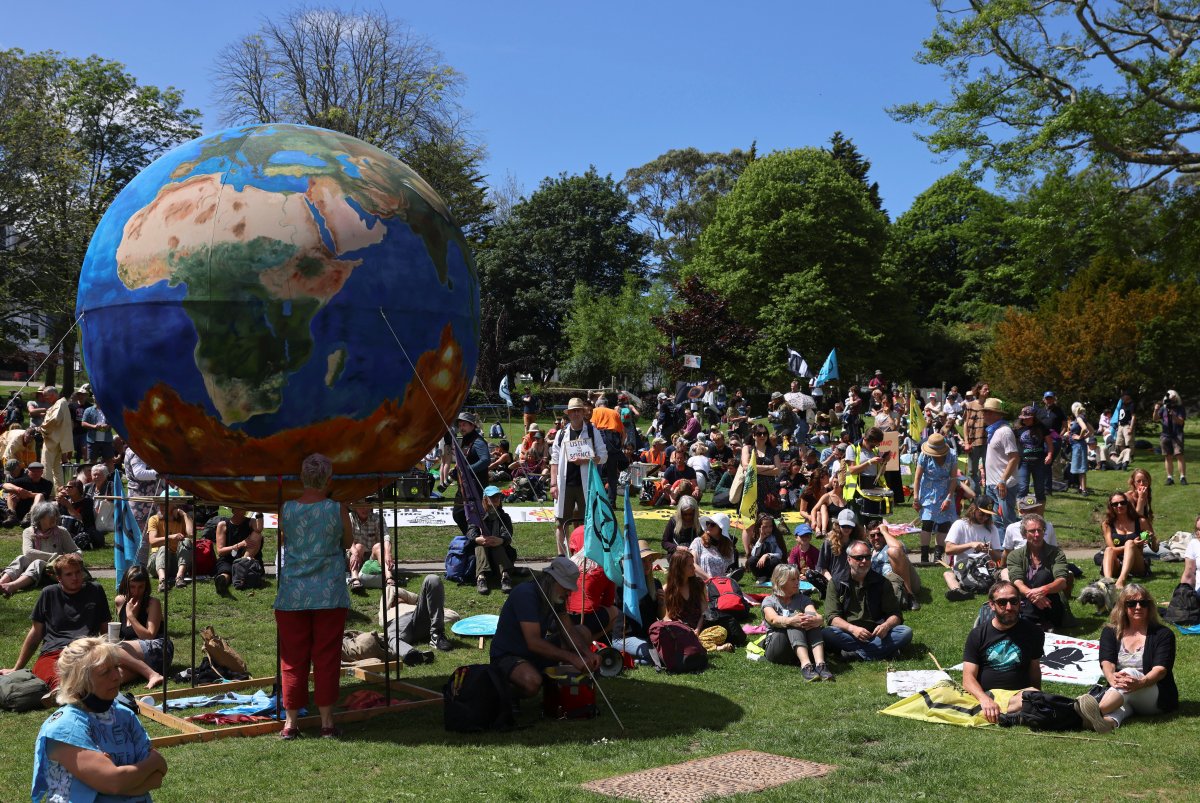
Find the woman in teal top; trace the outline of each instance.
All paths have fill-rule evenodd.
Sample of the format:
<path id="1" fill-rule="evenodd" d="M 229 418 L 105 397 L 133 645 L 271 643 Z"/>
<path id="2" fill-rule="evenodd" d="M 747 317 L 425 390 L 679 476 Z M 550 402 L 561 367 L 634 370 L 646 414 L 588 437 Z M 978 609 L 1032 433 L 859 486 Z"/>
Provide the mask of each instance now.
<path id="1" fill-rule="evenodd" d="M 345 552 L 352 542 L 352 528 L 348 507 L 327 497 L 332 475 L 332 461 L 320 454 L 312 454 L 303 461 L 300 478 L 305 489 L 297 499 L 284 503 L 280 512 L 280 561 L 277 598 L 275 602 L 286 724 L 280 735 L 285 741 L 299 737 L 298 712 L 308 704 L 308 671 L 312 665 L 316 702 L 321 718 L 321 737 L 334 738 L 341 734 L 333 723 L 333 706 L 339 695 L 341 645 L 349 599 L 345 581 Z"/>

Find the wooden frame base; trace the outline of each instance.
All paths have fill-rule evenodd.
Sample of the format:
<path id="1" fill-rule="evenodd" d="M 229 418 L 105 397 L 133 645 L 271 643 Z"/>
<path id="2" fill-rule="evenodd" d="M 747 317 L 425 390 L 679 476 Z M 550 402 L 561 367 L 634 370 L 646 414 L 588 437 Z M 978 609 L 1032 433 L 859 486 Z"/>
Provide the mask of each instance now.
<path id="1" fill-rule="evenodd" d="M 152 747 L 159 749 L 176 745 L 210 741 L 236 736 L 256 736 L 281 731 L 284 725 L 281 720 L 212 728 L 206 728 L 139 700 L 139 707 L 142 715 L 179 733 L 150 739 Z M 334 722 L 341 723 L 361 721 L 390 713 L 398 713 L 415 708 L 442 704 L 442 693 L 393 678 L 390 684 L 393 692 L 398 691 L 416 698 L 366 709 L 338 711 L 333 714 Z M 174 688 L 165 693 L 168 699 L 206 694 L 217 694 L 238 689 L 275 685 L 274 676 L 201 686 Z M 385 677 L 381 672 L 390 671 L 399 664 L 391 661 L 386 668 L 382 662 L 372 664 L 342 667 L 342 676 L 359 680 L 370 686 L 385 684 Z M 307 716 L 298 721 L 302 729 L 320 725 L 320 716 Z"/>

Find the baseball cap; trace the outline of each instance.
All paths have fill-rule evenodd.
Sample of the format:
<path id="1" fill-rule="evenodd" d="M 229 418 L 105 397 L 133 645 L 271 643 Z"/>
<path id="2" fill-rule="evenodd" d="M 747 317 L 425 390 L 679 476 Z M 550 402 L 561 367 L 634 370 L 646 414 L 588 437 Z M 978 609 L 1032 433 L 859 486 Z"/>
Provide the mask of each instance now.
<path id="1" fill-rule="evenodd" d="M 39 461 L 35 461 L 30 463 L 27 467 L 28 470 L 40 469 L 44 471 L 45 465 Z"/>
<path id="2" fill-rule="evenodd" d="M 811 536 L 813 531 L 811 527 L 808 524 L 802 523 L 796 526 L 794 530 L 794 534 L 797 538 L 806 535 Z"/>
<path id="3" fill-rule="evenodd" d="M 491 497 L 501 495 L 503 495 L 503 493 L 498 487 L 493 485 L 489 485 L 483 489 L 483 497 Z"/>
<path id="4" fill-rule="evenodd" d="M 1020 418 L 1033 418 L 1035 414 L 1034 408 L 1028 405 L 1023 407 L 1020 413 Z"/>
<path id="5" fill-rule="evenodd" d="M 1052 391 L 1047 391 L 1043 394 L 1043 398 L 1056 398 L 1056 394 Z"/>
<path id="6" fill-rule="evenodd" d="M 578 566 L 568 558 L 559 555 L 551 561 L 545 572 L 550 576 L 561 586 L 570 591 L 575 591 L 578 586 L 578 580 L 580 571 Z"/>
<path id="7" fill-rule="evenodd" d="M 855 513 L 849 509 L 843 509 L 838 516 L 838 524 L 841 526 L 856 526 L 857 520 Z"/>

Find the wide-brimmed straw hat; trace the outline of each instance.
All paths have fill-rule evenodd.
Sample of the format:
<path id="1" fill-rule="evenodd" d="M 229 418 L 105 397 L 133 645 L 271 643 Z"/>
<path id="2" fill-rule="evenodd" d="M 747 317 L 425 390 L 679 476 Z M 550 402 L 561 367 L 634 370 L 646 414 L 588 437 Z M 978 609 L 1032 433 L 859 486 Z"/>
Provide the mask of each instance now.
<path id="1" fill-rule="evenodd" d="M 587 406 L 583 399 L 576 397 L 572 397 L 568 402 L 566 409 L 568 411 L 577 409 L 586 410 Z"/>
<path id="2" fill-rule="evenodd" d="M 983 405 L 983 410 L 986 412 L 995 412 L 1004 415 L 1003 405 L 1000 399 L 993 398 L 988 398 Z"/>
<path id="3" fill-rule="evenodd" d="M 943 435 L 939 433 L 933 433 L 929 437 L 921 446 L 921 450 L 923 454 L 933 457 L 942 457 L 949 453 L 949 447 Z"/>

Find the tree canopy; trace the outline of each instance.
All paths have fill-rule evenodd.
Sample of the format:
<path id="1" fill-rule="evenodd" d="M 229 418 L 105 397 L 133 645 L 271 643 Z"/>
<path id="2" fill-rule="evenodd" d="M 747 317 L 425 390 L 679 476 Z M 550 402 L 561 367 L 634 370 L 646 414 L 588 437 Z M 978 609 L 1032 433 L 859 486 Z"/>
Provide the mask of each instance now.
<path id="1" fill-rule="evenodd" d="M 963 153 L 972 164 L 995 170 L 1002 179 L 1020 177 L 1048 167 L 1076 168 L 1093 162 L 1119 167 L 1131 176 L 1133 186 L 1145 186 L 1172 173 L 1200 173 L 1200 153 L 1194 150 L 1196 132 L 1200 130 L 1200 97 L 1196 92 L 1199 65 L 1193 48 L 1200 33 L 1200 8 L 1194 0 L 1042 0 L 1035 2 L 1003 0 L 934 1 L 939 19 L 917 60 L 942 68 L 950 88 L 950 98 L 897 105 L 890 110 L 896 119 L 929 125 L 933 130 L 921 136 L 936 153 Z"/>

